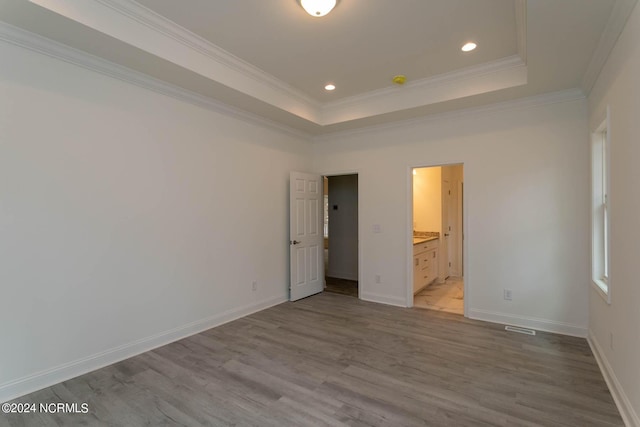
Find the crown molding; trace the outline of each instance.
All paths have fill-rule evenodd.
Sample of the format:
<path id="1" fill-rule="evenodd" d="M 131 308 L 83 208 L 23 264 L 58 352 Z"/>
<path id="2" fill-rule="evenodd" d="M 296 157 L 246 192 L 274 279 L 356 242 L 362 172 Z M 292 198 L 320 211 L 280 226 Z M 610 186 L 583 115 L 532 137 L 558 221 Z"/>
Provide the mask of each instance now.
<path id="1" fill-rule="evenodd" d="M 527 0 L 515 0 L 515 14 L 516 30 L 517 50 L 518 54 L 524 63 L 527 64 Z"/>
<path id="2" fill-rule="evenodd" d="M 350 97 L 325 104 L 322 106 L 321 124 L 328 125 L 420 106 L 428 105 L 521 85 L 527 84 L 527 67 L 518 54 L 508 57 L 459 70 L 411 82 L 401 87 L 390 87 Z"/>
<path id="3" fill-rule="evenodd" d="M 356 104 L 369 102 L 374 99 L 386 97 L 397 93 L 402 90 L 411 91 L 421 90 L 432 87 L 454 83 L 464 79 L 468 79 L 523 65 L 524 63 L 518 55 L 513 55 L 490 62 L 489 62 L 442 74 L 410 82 L 400 87 L 388 87 L 341 99 L 323 104 L 321 109 L 328 110 L 337 107 L 351 106 Z"/>
<path id="4" fill-rule="evenodd" d="M 530 108 L 542 105 L 573 101 L 586 98 L 582 89 L 572 89 L 476 107 L 383 124 L 348 130 L 328 133 L 317 136 L 308 133 L 262 117 L 171 84 L 60 43 L 39 35 L 0 21 L 0 40 L 97 73 L 167 96 L 255 125 L 280 132 L 306 141 L 319 142 L 342 137 L 373 133 L 396 128 L 402 128 L 430 122 L 509 110 Z"/>
<path id="5" fill-rule="evenodd" d="M 354 106 L 396 93 L 398 88 L 392 87 L 370 92 L 365 94 L 323 104 L 318 101 L 247 62 L 237 57 L 161 15 L 132 0 L 93 0 L 119 13 L 144 25 L 152 30 L 171 38 L 188 48 L 195 50 L 215 61 L 277 91 L 281 91 L 285 95 L 308 105 L 310 109 L 318 111 L 320 115 L 320 120 L 314 120 L 309 117 L 304 117 L 320 125 L 328 125 L 336 122 L 324 120 L 328 111 L 349 105 Z M 512 67 L 526 65 L 526 14 L 527 0 L 516 0 L 515 6 L 518 55 L 512 56 L 488 63 L 420 80 L 407 85 L 408 89 L 420 91 L 424 91 L 438 85 L 452 84 L 458 80 L 482 76 Z M 467 97 L 472 94 L 462 94 Z"/>
<path id="6" fill-rule="evenodd" d="M 317 108 L 321 104 L 303 92 L 287 84 L 268 73 L 241 59 L 203 38 L 161 15 L 132 0 L 93 0 L 115 11 L 146 26 L 155 31 L 171 38 L 191 49 L 195 50 L 217 62 L 259 82 L 281 91 L 288 96 L 309 104 Z"/>
<path id="7" fill-rule="evenodd" d="M 98 57 L 12 25 L 0 21 L 0 40 L 103 75 L 213 111 L 248 123 L 284 133 L 288 135 L 308 141 L 319 141 L 338 136 L 372 132 L 448 117 L 453 117 L 498 109 L 508 109 L 522 104 L 523 100 L 508 101 L 504 103 L 433 115 L 421 118 L 406 120 L 352 130 L 329 133 L 315 137 L 311 134 L 248 112 L 194 92 L 190 91 Z M 456 81 L 456 77 L 472 77 L 482 70 L 488 73 L 500 66 L 497 64 L 484 64 L 478 67 L 436 77 L 425 83 L 432 84 Z M 511 57 L 501 63 L 515 65 L 522 64 L 515 57 Z M 552 99 L 547 95 L 542 95 L 542 99 Z"/>
<path id="8" fill-rule="evenodd" d="M 31 2 L 159 57 L 265 103 L 322 127 L 448 101 L 526 84 L 527 80 L 526 51 L 526 0 L 516 0 L 516 23 L 518 42 L 518 54 L 487 63 L 415 81 L 401 87 L 390 87 L 324 104 L 318 102 L 270 75 L 162 16 L 132 0 L 30 0 Z M 26 43 L 26 47 L 125 81 L 220 112 L 284 131 L 302 138 L 311 138 L 310 134 L 225 104 L 212 98 L 198 94 L 74 49 L 50 41 L 49 47 L 35 47 L 34 43 Z"/>
<path id="9" fill-rule="evenodd" d="M 306 95 L 200 37 L 131 0 L 28 0 L 31 2 L 80 24 L 189 70 L 213 81 L 311 122 L 318 123 L 319 104 Z"/>
<path id="10" fill-rule="evenodd" d="M 161 94 L 249 123 L 280 132 L 309 141 L 311 135 L 307 133 L 272 120 L 267 119 L 194 92 L 182 88 L 120 65 L 57 42 L 39 35 L 0 21 L 0 40 L 65 62 Z"/>
<path id="11" fill-rule="evenodd" d="M 519 55 L 410 83 L 403 88 L 391 87 L 323 105 L 299 91 L 166 18 L 131 0 L 29 0 L 34 3 L 147 52 L 237 91 L 320 126 L 329 125 L 382 114 L 441 102 L 525 84 L 527 80 L 526 65 Z"/>
<path id="12" fill-rule="evenodd" d="M 628 19 L 632 12 L 638 0 L 616 0 L 610 15 L 594 52 L 582 80 L 582 88 L 587 95 L 591 92 L 609 56 L 625 26 Z"/>
<path id="13" fill-rule="evenodd" d="M 438 113 L 411 119 L 396 121 L 384 124 L 368 126 L 360 128 L 328 133 L 312 137 L 313 143 L 320 143 L 330 140 L 341 138 L 363 135 L 376 134 L 384 131 L 415 126 L 433 122 L 440 122 L 444 120 L 459 119 L 486 114 L 493 114 L 508 111 L 528 109 L 546 105 L 577 101 L 587 99 L 581 88 L 574 88 L 539 95 L 480 106 L 451 111 L 443 113 Z"/>

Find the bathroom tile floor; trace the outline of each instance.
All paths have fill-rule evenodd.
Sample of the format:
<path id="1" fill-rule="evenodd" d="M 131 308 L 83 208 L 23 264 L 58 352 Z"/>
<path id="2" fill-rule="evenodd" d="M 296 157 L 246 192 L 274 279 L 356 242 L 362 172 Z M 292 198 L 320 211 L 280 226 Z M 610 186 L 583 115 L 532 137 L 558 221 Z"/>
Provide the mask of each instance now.
<path id="1" fill-rule="evenodd" d="M 449 277 L 443 284 L 433 283 L 417 293 L 414 297 L 414 306 L 418 308 L 424 308 L 462 315 L 464 312 L 463 304 L 464 288 L 464 282 L 462 277 Z"/>

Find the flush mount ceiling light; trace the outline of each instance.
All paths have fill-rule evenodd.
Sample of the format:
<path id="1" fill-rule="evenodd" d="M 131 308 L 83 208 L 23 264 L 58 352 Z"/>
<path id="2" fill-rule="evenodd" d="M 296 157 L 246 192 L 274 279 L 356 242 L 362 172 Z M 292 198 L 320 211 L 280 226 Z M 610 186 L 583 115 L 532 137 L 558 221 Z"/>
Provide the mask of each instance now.
<path id="1" fill-rule="evenodd" d="M 299 2 L 308 14 L 315 17 L 321 17 L 326 15 L 337 5 L 337 0 L 299 0 Z"/>
<path id="2" fill-rule="evenodd" d="M 472 42 L 468 42 L 461 47 L 461 50 L 464 52 L 468 52 L 473 50 L 477 47 L 476 43 Z"/>
<path id="3" fill-rule="evenodd" d="M 336 89 L 336 86 L 333 84 L 328 84 L 323 88 L 328 91 L 332 91 Z"/>

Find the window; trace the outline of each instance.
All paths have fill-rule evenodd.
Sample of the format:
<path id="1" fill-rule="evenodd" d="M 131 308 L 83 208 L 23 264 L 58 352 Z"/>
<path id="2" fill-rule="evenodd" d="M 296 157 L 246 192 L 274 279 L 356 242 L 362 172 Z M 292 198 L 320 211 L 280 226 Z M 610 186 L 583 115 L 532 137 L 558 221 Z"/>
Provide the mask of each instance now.
<path id="1" fill-rule="evenodd" d="M 610 219 L 609 193 L 610 147 L 609 110 L 607 108 L 607 116 L 592 135 L 592 277 L 593 283 L 598 291 L 609 304 L 611 302 L 610 295 L 609 243 Z"/>

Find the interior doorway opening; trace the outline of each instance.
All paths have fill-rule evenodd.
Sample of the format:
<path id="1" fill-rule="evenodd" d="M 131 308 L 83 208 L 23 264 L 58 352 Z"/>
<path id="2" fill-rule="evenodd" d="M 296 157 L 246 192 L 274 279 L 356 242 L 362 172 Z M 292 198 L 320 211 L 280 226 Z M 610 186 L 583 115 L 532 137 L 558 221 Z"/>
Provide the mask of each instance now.
<path id="1" fill-rule="evenodd" d="M 358 224 L 358 174 L 347 174 L 349 175 L 324 176 L 324 243 L 325 291 L 358 297 L 359 293 L 358 278 L 359 271 Z"/>
<path id="2" fill-rule="evenodd" d="M 464 241 L 463 225 L 464 193 L 464 169 L 462 164 L 413 168 L 412 181 L 412 207 L 413 231 L 412 236 L 413 252 L 412 256 L 413 272 L 412 287 L 414 307 L 443 311 L 463 315 L 465 294 L 463 249 Z"/>

